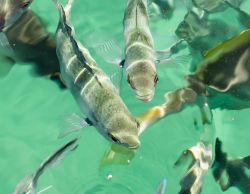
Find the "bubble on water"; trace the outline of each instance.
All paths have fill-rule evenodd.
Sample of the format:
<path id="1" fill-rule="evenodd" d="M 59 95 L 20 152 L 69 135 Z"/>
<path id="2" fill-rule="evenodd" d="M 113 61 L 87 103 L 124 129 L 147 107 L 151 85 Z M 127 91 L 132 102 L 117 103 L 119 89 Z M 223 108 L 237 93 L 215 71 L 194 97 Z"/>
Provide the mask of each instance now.
<path id="1" fill-rule="evenodd" d="M 108 179 L 106 180 L 110 180 L 114 177 L 113 176 L 111 172 L 109 172 L 106 177 Z"/>

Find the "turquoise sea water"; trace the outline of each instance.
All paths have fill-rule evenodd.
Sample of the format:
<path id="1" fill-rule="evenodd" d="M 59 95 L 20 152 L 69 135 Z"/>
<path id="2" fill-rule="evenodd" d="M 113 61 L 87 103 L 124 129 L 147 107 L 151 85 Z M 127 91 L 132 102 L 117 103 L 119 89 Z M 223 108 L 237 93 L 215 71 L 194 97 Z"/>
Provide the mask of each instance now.
<path id="1" fill-rule="evenodd" d="M 190 106 L 181 112 L 170 116 L 158 122 L 144 132 L 141 136 L 141 146 L 136 152 L 133 158 L 127 164 L 107 163 L 103 162 L 104 155 L 110 148 L 111 144 L 99 134 L 95 128 L 91 127 L 83 129 L 80 133 L 79 147 L 56 166 L 45 172 L 39 179 L 37 192 L 51 185 L 52 187 L 43 193 L 50 194 L 133 194 L 150 194 L 154 192 L 159 182 L 165 176 L 167 180 L 167 193 L 172 194 L 177 193 L 180 189 L 179 182 L 184 173 L 185 168 L 174 168 L 174 164 L 180 155 L 182 151 L 196 144 L 200 134 L 194 125 L 195 121 L 201 122 L 198 107 Z M 68 90 L 61 90 L 57 84 L 45 77 L 32 76 L 32 66 L 27 64 L 16 64 L 7 76 L 0 80 L 0 161 L 0 194 L 10 194 L 21 179 L 34 171 L 46 157 L 77 134 L 73 134 L 61 139 L 57 139 L 66 116 L 74 113 L 81 114 L 78 106 Z M 126 0 L 88 0 L 77 0 L 73 7 L 71 20 L 78 38 L 82 43 L 89 34 L 114 37 L 123 45 L 123 29 L 122 22 Z M 223 142 L 223 149 L 233 158 L 249 155 L 249 113 L 249 109 L 237 110 L 225 110 L 213 109 L 216 134 Z M 137 100 L 124 78 L 121 90 L 121 96 L 133 114 L 137 115 L 155 105 L 165 102 L 164 96 L 166 92 L 185 85 L 184 76 L 189 73 L 189 64 L 184 64 L 176 68 L 163 65 L 158 67 L 159 80 L 154 99 L 149 103 L 144 103 Z M 156 49 L 163 49 L 173 43 L 174 32 L 186 13 L 185 6 L 177 8 L 170 20 L 158 19 L 152 19 L 150 25 L 155 38 Z M 40 16 L 46 25 L 47 30 L 53 33 L 56 29 L 58 21 L 58 13 L 51 1 L 33 1 L 31 9 Z M 202 194 L 218 194 L 222 193 L 210 170 L 204 177 Z M 113 65 L 107 63 L 90 49 L 91 53 L 101 67 L 111 76 L 118 69 Z M 241 7 L 250 14 L 250 4 L 247 0 Z M 225 194 L 241 194 L 236 188 L 230 188 Z M 235 34 L 243 30 L 237 27 Z"/>

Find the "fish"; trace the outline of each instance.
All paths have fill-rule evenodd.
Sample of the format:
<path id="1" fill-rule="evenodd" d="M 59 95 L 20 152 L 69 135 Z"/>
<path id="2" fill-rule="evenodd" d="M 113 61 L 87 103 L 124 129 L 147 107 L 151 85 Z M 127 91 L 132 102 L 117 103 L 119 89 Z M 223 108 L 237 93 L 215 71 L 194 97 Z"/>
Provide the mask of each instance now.
<path id="1" fill-rule="evenodd" d="M 133 90 L 136 96 L 136 98 L 144 102 L 148 102 L 152 100 L 154 96 L 156 86 L 159 80 L 156 69 L 156 65 L 163 64 L 170 64 L 176 67 L 181 64 L 186 64 L 190 57 L 190 54 L 186 55 L 173 57 L 179 50 L 178 46 L 184 41 L 181 39 L 179 40 L 173 35 L 174 43 L 169 48 L 157 51 L 154 49 L 154 40 L 149 25 L 148 0 L 128 0 L 125 10 L 123 20 L 123 34 L 125 42 L 125 47 L 123 52 L 117 40 L 109 36 L 105 37 L 102 33 L 97 33 L 97 35 L 92 35 L 96 33 L 94 32 L 85 40 L 90 47 L 94 48 L 98 55 L 102 57 L 107 63 L 115 64 L 124 69 L 129 84 Z M 123 74 L 123 70 L 118 73 L 119 77 L 119 82 L 121 82 Z M 118 83 L 119 87 L 122 84 Z M 104 41 L 101 37 L 104 37 Z"/>
<path id="2" fill-rule="evenodd" d="M 195 103 L 197 101 L 198 97 L 198 93 L 194 90 L 192 88 L 186 87 L 184 88 L 180 88 L 173 91 L 170 91 L 165 93 L 165 97 L 166 101 L 162 104 L 157 105 L 150 108 L 136 117 L 140 124 L 140 133 L 144 132 L 145 130 L 155 123 L 171 114 L 173 114 L 179 112 L 184 109 L 186 105 L 190 105 Z"/>
<path id="3" fill-rule="evenodd" d="M 157 76 L 155 63 L 156 61 L 156 55 L 154 47 L 154 43 L 152 35 L 150 31 L 149 24 L 147 9 L 147 0 L 128 0 L 126 10 L 125 8 L 124 20 L 123 18 L 125 45 L 125 57 L 124 66 L 126 70 L 127 78 L 130 85 L 134 90 L 136 94 L 137 98 L 143 101 L 149 101 L 153 98 L 156 85 L 158 81 L 158 76 Z"/>
<path id="4" fill-rule="evenodd" d="M 206 173 L 209 169 L 211 165 L 212 159 L 212 145 L 205 146 L 203 142 L 198 142 L 196 145 L 183 152 L 183 153 L 180 157 L 176 162 L 175 165 L 178 165 L 177 166 L 181 164 L 183 160 L 185 160 L 188 158 L 192 158 L 192 161 L 186 172 L 182 178 L 180 182 L 181 188 L 179 194 L 184 194 L 188 193 L 193 194 L 200 194 L 202 189 L 202 184 L 203 178 Z"/>
<path id="5" fill-rule="evenodd" d="M 5 30 L 14 24 L 22 15 L 28 8 L 32 2 L 34 0 L 0 0 L 1 7 L 0 8 L 0 32 L 4 31 Z"/>
<path id="6" fill-rule="evenodd" d="M 204 59 L 194 73 L 190 74 L 186 78 L 190 84 L 190 88 L 195 88 L 199 94 L 201 91 L 207 95 L 211 108 L 221 107 L 222 108 L 238 110 L 239 109 L 248 108 L 250 96 L 248 91 L 250 84 L 250 30 L 246 30 L 233 37 L 219 44 L 213 48 L 207 51 L 204 55 Z M 224 98 L 227 97 L 227 101 L 223 100 L 218 104 L 220 98 Z"/>
<path id="7" fill-rule="evenodd" d="M 156 190 L 154 194 L 164 194 L 166 189 L 167 182 L 166 178 L 164 178 L 160 181 L 159 185 L 158 185 Z"/>
<path id="8" fill-rule="evenodd" d="M 9 65 L 3 62 L 10 62 L 11 67 L 13 67 L 15 63 L 20 63 L 29 64 L 33 66 L 32 71 L 33 76 L 46 76 L 54 79 L 58 83 L 61 88 L 65 88 L 65 87 L 61 80 L 59 75 L 60 69 L 59 62 L 57 57 L 56 52 L 55 38 L 53 34 L 49 33 L 46 29 L 45 25 L 41 19 L 31 10 L 27 9 L 14 23 L 2 32 L 0 34 L 0 58 L 3 59 L 0 65 L 1 71 Z M 2 77 L 6 76 L 9 72 L 8 70 Z M 1 45 L 1 41 L 5 43 Z"/>
<path id="9" fill-rule="evenodd" d="M 42 163 L 41 164 L 38 169 L 35 170 L 31 175 L 27 176 L 18 183 L 13 192 L 13 194 L 33 194 L 37 193 L 36 190 L 37 184 L 40 177 L 45 171 L 59 163 L 68 153 L 76 149 L 78 145 L 77 143 L 78 139 L 79 138 L 76 138 L 71 140 L 57 150 L 51 155 Z M 50 188 L 51 187 L 47 187 L 46 190 Z"/>
<path id="10" fill-rule="evenodd" d="M 174 6 L 174 2 L 171 0 L 153 0 L 150 2 L 149 0 L 148 11 L 149 9 L 148 14 L 150 19 L 154 18 L 154 17 L 158 16 L 157 19 L 160 15 L 163 18 L 170 19 L 172 16 L 175 8 Z"/>
<path id="11" fill-rule="evenodd" d="M 80 108 L 87 118 L 86 122 L 90 125 L 94 126 L 99 132 L 111 142 L 133 149 L 138 148 L 140 144 L 139 135 L 140 129 L 140 125 L 138 121 L 130 112 L 119 95 L 118 91 L 113 84 L 110 79 L 105 73 L 97 64 L 90 54 L 86 47 L 85 47 L 74 38 L 73 28 L 70 24 L 69 17 L 73 1 L 69 0 L 64 8 L 57 0 L 53 0 L 60 14 L 60 19 L 56 34 L 56 46 L 57 54 L 60 64 L 60 68 L 61 76 L 66 85 L 69 89 L 74 97 Z"/>
<path id="12" fill-rule="evenodd" d="M 227 6 L 233 7 L 234 8 L 238 8 L 242 4 L 244 0 L 212 0 L 208 1 L 204 0 L 192 0 L 192 1 L 195 6 L 208 12 L 214 12 L 223 10 Z"/>
<path id="13" fill-rule="evenodd" d="M 234 159 L 228 157 L 228 154 L 222 151 L 222 142 L 217 137 L 216 141 L 215 154 L 215 158 L 214 162 L 212 166 L 212 172 L 215 179 L 218 184 L 219 184 L 222 191 L 226 191 L 230 188 L 232 187 L 236 187 L 241 193 L 246 194 L 250 193 L 250 177 L 248 173 L 247 175 L 247 172 L 250 168 L 250 156 L 242 157 Z"/>

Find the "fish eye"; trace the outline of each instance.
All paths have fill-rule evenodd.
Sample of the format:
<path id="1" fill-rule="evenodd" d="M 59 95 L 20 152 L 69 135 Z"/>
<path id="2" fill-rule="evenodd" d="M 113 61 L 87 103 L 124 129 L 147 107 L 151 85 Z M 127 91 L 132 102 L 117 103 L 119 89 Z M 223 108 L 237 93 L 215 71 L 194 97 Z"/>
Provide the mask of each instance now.
<path id="1" fill-rule="evenodd" d="M 159 79 L 157 75 L 155 75 L 154 82 L 156 85 L 158 83 Z"/>
<path id="2" fill-rule="evenodd" d="M 134 90 L 135 88 L 133 84 L 133 82 L 131 82 L 131 76 L 129 74 L 127 77 L 127 80 L 130 85 Z"/>
<path id="3" fill-rule="evenodd" d="M 108 133 L 109 136 L 114 142 L 119 143 L 120 143 L 120 141 L 110 133 Z"/>
<path id="4" fill-rule="evenodd" d="M 20 8 L 24 9 L 28 7 L 30 5 L 31 1 L 25 1 L 27 2 L 22 2 L 24 3 L 20 4 Z"/>

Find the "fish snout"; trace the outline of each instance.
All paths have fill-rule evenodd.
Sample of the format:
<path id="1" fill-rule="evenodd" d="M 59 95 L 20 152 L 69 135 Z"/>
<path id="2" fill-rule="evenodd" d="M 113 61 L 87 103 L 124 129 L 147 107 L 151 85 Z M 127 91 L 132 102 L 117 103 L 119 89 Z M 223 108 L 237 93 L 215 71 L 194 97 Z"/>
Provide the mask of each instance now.
<path id="1" fill-rule="evenodd" d="M 128 148 L 132 149 L 136 149 L 141 146 L 139 145 L 141 144 L 139 139 L 138 138 L 138 137 L 133 136 L 129 138 L 128 147 Z"/>
<path id="2" fill-rule="evenodd" d="M 154 90 L 146 89 L 144 90 L 136 90 L 136 95 L 137 99 L 141 100 L 142 101 L 147 102 L 151 101 L 154 96 Z"/>

